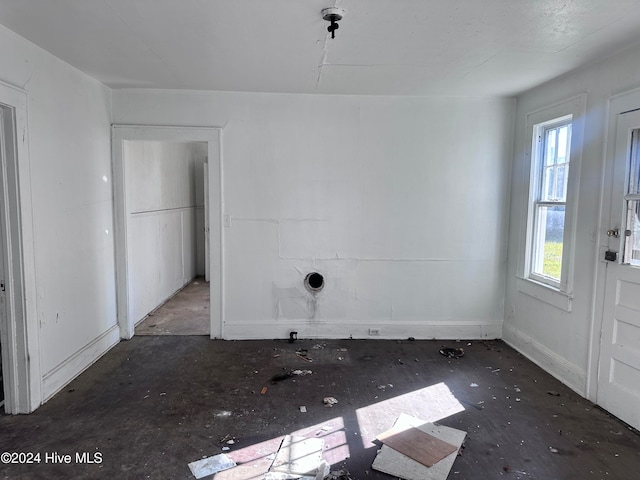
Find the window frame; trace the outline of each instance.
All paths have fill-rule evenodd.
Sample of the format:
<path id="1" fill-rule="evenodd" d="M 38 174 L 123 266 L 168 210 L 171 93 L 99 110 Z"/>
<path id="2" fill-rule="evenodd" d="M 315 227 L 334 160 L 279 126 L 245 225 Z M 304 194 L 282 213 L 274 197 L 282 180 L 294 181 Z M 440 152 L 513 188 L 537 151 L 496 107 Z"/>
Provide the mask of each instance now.
<path id="1" fill-rule="evenodd" d="M 520 251 L 517 275 L 518 290 L 528 295 L 567 311 L 571 311 L 571 300 L 573 296 L 573 278 L 575 250 L 575 236 L 577 220 L 578 196 L 586 100 L 586 94 L 581 94 L 562 102 L 526 114 L 526 131 L 524 149 L 525 165 L 524 174 L 525 191 L 529 194 L 524 200 L 523 209 L 524 227 L 521 231 Z M 535 201 L 538 197 L 542 171 L 540 167 L 541 157 L 541 144 L 538 143 L 536 134 L 543 128 L 560 124 L 571 118 L 571 134 L 569 150 L 569 170 L 566 189 L 562 263 L 560 281 L 556 282 L 532 272 L 535 222 Z"/>
<path id="2" fill-rule="evenodd" d="M 569 114 L 533 126 L 530 183 L 531 181 L 529 213 L 532 217 L 527 234 L 527 239 L 529 243 L 527 265 L 528 278 L 534 281 L 545 284 L 561 291 L 562 278 L 566 276 L 566 270 L 568 266 L 564 249 L 565 236 L 567 219 L 566 215 L 568 192 L 568 177 L 563 201 L 553 200 L 543 200 L 543 186 L 547 143 L 545 138 L 548 131 L 567 125 L 571 127 L 567 139 L 569 149 L 569 161 L 565 163 L 568 167 L 568 173 L 567 177 L 571 175 L 572 170 L 571 165 L 571 131 L 573 127 L 573 115 Z M 563 250 L 560 279 L 556 279 L 539 273 L 534 267 L 543 240 L 539 220 L 540 212 L 544 207 L 564 206 L 565 214 L 563 225 Z"/>

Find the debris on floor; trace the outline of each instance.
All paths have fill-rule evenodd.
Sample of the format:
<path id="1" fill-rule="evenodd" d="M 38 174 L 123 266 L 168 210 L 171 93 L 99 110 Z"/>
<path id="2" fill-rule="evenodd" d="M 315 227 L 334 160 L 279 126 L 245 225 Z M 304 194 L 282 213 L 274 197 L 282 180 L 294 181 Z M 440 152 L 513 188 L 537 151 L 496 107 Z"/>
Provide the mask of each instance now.
<path id="1" fill-rule="evenodd" d="M 266 386 L 262 388 L 260 393 L 263 395 L 266 394 L 267 390 L 267 387 Z"/>
<path id="2" fill-rule="evenodd" d="M 298 370 L 291 370 L 287 372 L 280 374 L 274 375 L 271 379 L 272 384 L 288 379 L 295 376 L 302 376 L 309 375 L 313 374 L 312 370 L 302 370 L 296 369 Z M 266 387 L 263 388 L 266 394 Z"/>
<path id="3" fill-rule="evenodd" d="M 306 406 L 300 406 L 299 408 L 300 412 L 305 413 L 307 412 Z"/>
<path id="4" fill-rule="evenodd" d="M 461 449 L 466 436 L 466 432 L 448 427 L 425 422 L 405 414 L 401 414 L 391 430 L 379 435 L 378 438 L 382 437 L 383 445 L 372 464 L 372 468 L 393 476 L 409 480 L 445 480 L 449 473 Z M 430 449 L 429 445 L 439 445 L 434 450 Z M 414 460 L 417 456 L 421 461 Z M 425 465 L 432 462 L 431 466 Z"/>
<path id="5" fill-rule="evenodd" d="M 547 391 L 547 395 L 548 394 L 552 396 L 560 396 L 560 393 L 556 391 Z"/>
<path id="6" fill-rule="evenodd" d="M 478 384 L 474 382 L 475 383 L 471 383 L 470 386 L 470 387 L 475 388 L 479 386 Z"/>
<path id="7" fill-rule="evenodd" d="M 302 348 L 296 350 L 296 356 L 301 359 L 308 362 L 313 362 L 312 358 L 308 356 L 308 350 L 303 348 Z"/>
<path id="8" fill-rule="evenodd" d="M 463 442 L 459 449 L 458 448 L 457 456 L 462 456 L 464 452 L 465 446 L 466 448 L 466 444 L 463 440 Z"/>
<path id="9" fill-rule="evenodd" d="M 317 438 L 308 438 L 286 435 L 282 442 L 268 471 L 264 478 L 267 480 L 320 480 L 325 478 L 329 473 L 329 466 L 322 458 L 322 454 L 324 447 L 324 440 Z"/>
<path id="10" fill-rule="evenodd" d="M 294 343 L 297 339 L 297 332 L 293 331 L 291 332 L 290 332 L 288 341 L 290 342 L 288 343 Z"/>
<path id="11" fill-rule="evenodd" d="M 324 405 L 330 407 L 338 403 L 338 400 L 333 397 L 325 397 L 323 400 Z"/>
<path id="12" fill-rule="evenodd" d="M 200 479 L 218 472 L 235 467 L 236 463 L 225 454 L 220 454 L 209 457 L 187 464 L 189 468 L 196 479 Z"/>
<path id="13" fill-rule="evenodd" d="M 348 471 L 349 470 L 342 469 L 344 470 L 331 471 L 327 477 L 325 477 L 325 480 L 353 480 L 353 479 Z"/>
<path id="14" fill-rule="evenodd" d="M 223 444 L 232 445 L 236 443 L 237 443 L 237 441 L 234 437 L 229 434 L 227 434 L 220 440 L 220 444 Z"/>
<path id="15" fill-rule="evenodd" d="M 323 425 L 320 430 L 315 433 L 316 436 L 319 436 L 324 434 L 327 432 L 332 430 L 332 427 L 328 425 Z"/>
<path id="16" fill-rule="evenodd" d="M 440 354 L 449 358 L 461 358 L 464 354 L 464 350 L 461 348 L 444 347 L 439 350 Z"/>
<path id="17" fill-rule="evenodd" d="M 271 379 L 271 383 L 274 384 L 292 377 L 293 375 L 291 371 L 280 374 L 274 375 Z"/>

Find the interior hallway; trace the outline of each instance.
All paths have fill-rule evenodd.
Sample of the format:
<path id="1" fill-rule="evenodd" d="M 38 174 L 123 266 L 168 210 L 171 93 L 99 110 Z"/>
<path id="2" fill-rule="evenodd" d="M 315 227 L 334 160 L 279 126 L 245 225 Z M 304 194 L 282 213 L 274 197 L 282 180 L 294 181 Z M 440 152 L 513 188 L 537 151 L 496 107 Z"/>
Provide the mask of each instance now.
<path id="1" fill-rule="evenodd" d="M 235 478 L 258 480 L 270 462 L 266 457 L 275 450 L 282 435 L 302 430 L 305 435 L 323 436 L 333 469 L 347 468 L 353 480 L 389 480 L 393 478 L 370 468 L 379 446 L 371 442 L 372 436 L 389 427 L 401 412 L 467 431 L 466 447 L 455 463 L 448 479 L 631 479 L 640 471 L 640 435 L 572 391 L 500 341 L 480 342 L 337 340 L 314 341 L 310 340 L 213 341 L 205 337 L 139 336 L 119 344 L 32 415 L 0 416 L 0 450 L 18 452 L 101 453 L 101 464 L 64 464 L 0 465 L 1 479 L 78 479 L 83 478 L 194 479 L 186 464 L 221 452 L 223 447 L 230 446 L 229 455 L 244 467 L 216 475 L 216 480 Z M 271 384 L 271 376 L 293 369 L 311 369 L 314 373 Z M 465 355 L 459 359 L 444 358 L 438 351 L 443 346 L 464 347 Z M 323 407 L 322 398 L 333 395 L 340 402 L 332 408 Z M 295 353 L 301 347 L 312 361 L 305 361 Z"/>
<path id="2" fill-rule="evenodd" d="M 203 277 L 196 277 L 195 279 L 152 312 L 141 322 L 135 327 L 135 335 L 209 335 L 210 329 L 210 294 L 209 283 L 205 282 Z"/>

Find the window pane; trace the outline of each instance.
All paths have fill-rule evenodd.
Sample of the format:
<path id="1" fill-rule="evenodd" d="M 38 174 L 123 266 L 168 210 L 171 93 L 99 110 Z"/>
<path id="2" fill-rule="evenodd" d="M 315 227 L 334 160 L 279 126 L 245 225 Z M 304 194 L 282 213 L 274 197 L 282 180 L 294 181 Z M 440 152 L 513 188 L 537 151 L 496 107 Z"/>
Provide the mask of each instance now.
<path id="1" fill-rule="evenodd" d="M 557 163 L 564 163 L 568 161 L 568 136 L 569 126 L 565 125 L 558 129 L 558 144 Z"/>
<path id="2" fill-rule="evenodd" d="M 545 146 L 543 151 L 544 157 L 541 162 L 540 200 L 548 202 L 566 202 L 566 191 L 568 175 L 569 153 L 569 143 L 571 128 L 571 124 L 567 124 L 556 127 L 548 128 L 545 132 Z"/>
<path id="3" fill-rule="evenodd" d="M 555 164 L 556 152 L 556 129 L 551 129 L 546 131 L 545 146 L 545 152 L 544 165 L 551 165 Z"/>
<path id="4" fill-rule="evenodd" d="M 629 193 L 634 194 L 640 194 L 640 149 L 640 129 L 632 131 L 630 163 L 629 189 Z"/>
<path id="5" fill-rule="evenodd" d="M 640 221 L 638 217 L 640 208 L 640 201 L 627 201 L 627 219 L 626 228 L 630 231 L 631 235 L 626 238 L 624 257 L 624 262 L 634 265 L 640 265 Z"/>
<path id="6" fill-rule="evenodd" d="M 555 167 L 546 167 L 543 171 L 543 192 L 541 200 L 546 201 L 550 201 L 555 198 L 554 194 L 555 186 Z"/>
<path id="7" fill-rule="evenodd" d="M 557 166 L 556 191 L 556 199 L 565 203 L 566 199 L 566 195 L 569 165 L 567 164 Z"/>
<path id="8" fill-rule="evenodd" d="M 561 276 L 563 245 L 565 205 L 551 206 L 543 206 L 537 205 L 536 231 L 534 237 L 536 239 L 534 251 L 533 265 L 532 272 L 555 280 L 560 281 Z"/>

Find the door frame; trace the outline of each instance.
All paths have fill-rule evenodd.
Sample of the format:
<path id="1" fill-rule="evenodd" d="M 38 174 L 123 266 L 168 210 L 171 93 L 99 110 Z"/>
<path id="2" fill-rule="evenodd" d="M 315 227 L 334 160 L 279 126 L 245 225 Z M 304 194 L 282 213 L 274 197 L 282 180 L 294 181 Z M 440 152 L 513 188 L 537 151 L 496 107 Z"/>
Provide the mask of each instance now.
<path id="1" fill-rule="evenodd" d="M 210 228 L 210 299 L 212 308 L 210 308 L 210 339 L 223 338 L 224 311 L 223 298 L 223 253 L 222 218 L 223 198 L 222 194 L 221 127 L 188 127 L 166 126 L 128 125 L 113 124 L 112 129 L 112 145 L 115 243 L 117 313 L 121 339 L 131 339 L 135 333 L 135 319 L 130 315 L 128 265 L 127 230 L 127 199 L 124 157 L 124 141 L 207 142 L 208 170 L 208 180 L 210 192 L 209 224 Z"/>
<path id="2" fill-rule="evenodd" d="M 4 246 L 2 253 L 4 264 L 6 288 L 6 310 L 5 321 L 0 323 L 0 334 L 2 338 L 2 358 L 5 386 L 5 412 L 10 414 L 31 413 L 42 403 L 42 380 L 40 368 L 39 331 L 36 290 L 35 257 L 30 166 L 28 142 L 27 96 L 26 91 L 0 81 L 0 112 L 3 116 L 5 133 L 3 151 L 0 155 L 0 196 L 2 200 L 0 211 L 0 232 Z"/>
<path id="3" fill-rule="evenodd" d="M 608 238 L 605 232 L 610 228 L 613 187 L 613 171 L 616 142 L 617 120 L 619 115 L 640 108 L 640 87 L 632 90 L 619 93 L 609 98 L 607 106 L 606 135 L 603 154 L 600 207 L 597 241 L 596 273 L 594 277 L 589 356 L 588 356 L 586 393 L 588 399 L 596 403 L 598 398 L 598 380 L 601 349 L 601 340 L 604 317 L 606 276 L 608 263 L 604 258 L 605 251 L 608 250 Z"/>

